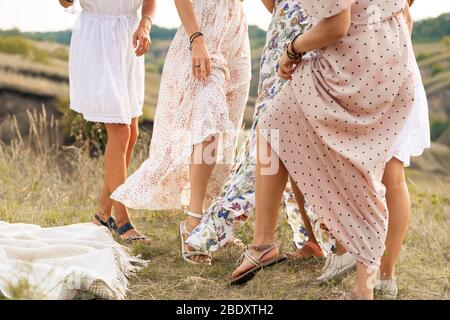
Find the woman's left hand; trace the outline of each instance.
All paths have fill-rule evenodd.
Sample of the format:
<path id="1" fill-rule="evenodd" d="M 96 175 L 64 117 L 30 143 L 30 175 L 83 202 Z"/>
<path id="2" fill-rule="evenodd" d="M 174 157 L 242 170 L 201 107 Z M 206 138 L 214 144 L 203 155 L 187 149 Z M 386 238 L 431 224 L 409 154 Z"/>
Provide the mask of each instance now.
<path id="1" fill-rule="evenodd" d="M 142 56 L 150 50 L 152 42 L 150 36 L 150 30 L 145 24 L 141 23 L 140 24 L 136 31 L 134 32 L 133 37 L 133 47 L 135 48 L 135 52 L 138 57 Z"/>
<path id="2" fill-rule="evenodd" d="M 288 57 L 286 53 L 285 52 L 279 62 L 279 68 L 278 73 L 279 77 L 285 80 L 290 80 L 292 79 L 292 75 L 297 67 L 301 60 L 293 60 Z"/>

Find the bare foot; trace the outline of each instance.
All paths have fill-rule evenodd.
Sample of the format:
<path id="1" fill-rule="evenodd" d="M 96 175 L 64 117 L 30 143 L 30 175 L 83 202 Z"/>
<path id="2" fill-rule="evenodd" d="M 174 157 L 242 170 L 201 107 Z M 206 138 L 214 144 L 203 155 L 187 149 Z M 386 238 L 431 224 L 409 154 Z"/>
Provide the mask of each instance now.
<path id="1" fill-rule="evenodd" d="M 299 249 L 297 249 L 295 253 L 288 253 L 287 256 L 292 259 L 294 260 L 299 259 L 320 258 L 324 256 L 322 251 L 320 247 L 315 243 L 308 241 Z"/>

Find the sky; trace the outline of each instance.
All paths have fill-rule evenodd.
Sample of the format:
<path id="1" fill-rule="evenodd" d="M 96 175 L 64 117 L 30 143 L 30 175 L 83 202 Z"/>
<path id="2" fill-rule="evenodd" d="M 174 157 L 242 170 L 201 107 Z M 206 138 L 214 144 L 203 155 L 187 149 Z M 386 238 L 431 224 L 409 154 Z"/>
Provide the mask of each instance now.
<path id="1" fill-rule="evenodd" d="M 0 29 L 4 29 L 17 28 L 23 31 L 55 31 L 68 29 L 72 27 L 77 15 L 66 13 L 63 8 L 59 6 L 58 0 L 0 0 Z M 450 12 L 450 1 L 446 0 L 416 0 L 411 12 L 415 21 L 428 17 L 434 17 L 446 12 Z M 158 6 L 158 12 L 154 22 L 156 24 L 163 27 L 178 27 L 180 23 L 173 0 L 157 0 Z M 261 28 L 266 30 L 270 21 L 270 15 L 265 9 L 259 0 L 245 0 L 244 5 L 246 6 L 249 23 L 257 25 Z"/>

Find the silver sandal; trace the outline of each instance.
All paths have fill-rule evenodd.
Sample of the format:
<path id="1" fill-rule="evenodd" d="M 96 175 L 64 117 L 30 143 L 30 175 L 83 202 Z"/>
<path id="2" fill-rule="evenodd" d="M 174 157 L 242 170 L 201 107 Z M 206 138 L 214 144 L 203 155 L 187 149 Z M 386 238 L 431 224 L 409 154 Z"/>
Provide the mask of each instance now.
<path id="1" fill-rule="evenodd" d="M 186 219 L 180 223 L 179 228 L 179 232 L 181 244 L 181 255 L 183 259 L 188 263 L 196 265 L 206 265 L 211 266 L 211 256 L 209 252 L 200 250 L 187 251 L 186 248 L 185 236 L 189 237 L 191 233 L 186 229 Z M 204 256 L 209 258 L 209 262 L 194 261 L 190 258 L 194 256 Z M 203 215 L 189 211 L 185 211 L 186 215 L 190 216 L 197 219 L 202 219 Z"/>

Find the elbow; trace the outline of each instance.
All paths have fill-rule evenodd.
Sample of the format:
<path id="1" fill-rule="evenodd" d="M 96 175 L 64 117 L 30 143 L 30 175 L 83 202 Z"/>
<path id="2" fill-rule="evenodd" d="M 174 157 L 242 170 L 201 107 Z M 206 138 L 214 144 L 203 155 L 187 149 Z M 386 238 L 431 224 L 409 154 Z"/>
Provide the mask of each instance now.
<path id="1" fill-rule="evenodd" d="M 347 35 L 351 25 L 351 12 L 350 8 L 349 8 L 336 15 L 325 20 L 325 22 L 328 26 L 327 30 L 329 37 L 336 41 L 342 38 Z"/>
<path id="2" fill-rule="evenodd" d="M 340 21 L 342 22 L 338 24 L 333 26 L 332 27 L 330 31 L 333 37 L 337 40 L 341 39 L 342 38 L 347 35 L 350 28 L 351 22 L 352 21 L 348 20 L 346 21 Z"/>

